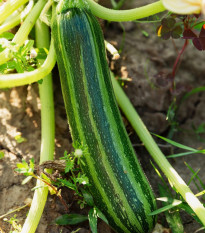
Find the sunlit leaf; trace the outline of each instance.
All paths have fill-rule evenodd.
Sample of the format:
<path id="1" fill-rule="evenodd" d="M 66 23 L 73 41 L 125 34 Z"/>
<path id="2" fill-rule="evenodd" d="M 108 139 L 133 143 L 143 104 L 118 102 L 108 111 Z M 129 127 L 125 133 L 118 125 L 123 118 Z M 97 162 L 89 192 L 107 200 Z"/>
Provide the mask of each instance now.
<path id="1" fill-rule="evenodd" d="M 197 197 L 205 194 L 205 190 L 204 190 L 200 192 L 195 195 Z"/>
<path id="2" fill-rule="evenodd" d="M 4 38 L 8 40 L 9 40 L 13 39 L 14 35 L 13 33 L 9 32 L 2 32 L 4 33 L 0 34 L 0 38 Z"/>
<path id="3" fill-rule="evenodd" d="M 20 135 L 22 134 L 19 134 L 14 137 L 17 143 L 22 143 L 27 141 L 28 140 Z M 22 71 L 20 67 L 19 66 L 20 71 Z"/>
<path id="4" fill-rule="evenodd" d="M 30 176 L 26 177 L 22 182 L 22 186 L 23 185 L 29 182 L 32 178 L 32 176 Z"/>

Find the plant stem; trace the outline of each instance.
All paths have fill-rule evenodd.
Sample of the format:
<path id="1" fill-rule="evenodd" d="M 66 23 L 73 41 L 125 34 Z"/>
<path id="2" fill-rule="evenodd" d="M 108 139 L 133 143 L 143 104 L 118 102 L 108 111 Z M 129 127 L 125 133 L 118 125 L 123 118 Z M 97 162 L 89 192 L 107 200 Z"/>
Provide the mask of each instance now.
<path id="1" fill-rule="evenodd" d="M 0 23 L 4 22 L 5 19 L 21 6 L 25 4 L 25 3 L 29 1 L 27 0 L 8 0 L 8 1 L 0 6 Z"/>
<path id="2" fill-rule="evenodd" d="M 32 0 L 30 0 L 28 4 L 25 8 L 20 14 L 16 15 L 15 16 L 11 18 L 12 19 L 5 22 L 5 23 L 0 26 L 0 34 L 6 31 L 7 31 L 21 23 L 23 20 L 28 14 L 32 8 L 34 3 L 34 1 Z"/>
<path id="3" fill-rule="evenodd" d="M 0 88 L 8 88 L 25 85 L 30 84 L 34 82 L 36 82 L 43 78 L 51 72 L 56 62 L 55 51 L 53 40 L 51 40 L 51 43 L 48 55 L 45 61 L 42 66 L 41 66 L 37 69 L 33 71 L 23 73 L 11 74 L 0 75 Z"/>
<path id="4" fill-rule="evenodd" d="M 22 209 L 23 209 L 29 206 L 29 204 L 25 204 L 25 205 L 17 208 L 8 212 L 5 214 L 0 216 L 0 220 L 1 219 L 11 214 L 21 210 Z"/>
<path id="5" fill-rule="evenodd" d="M 130 101 L 121 88 L 118 83 L 112 74 L 112 81 L 117 101 L 120 107 L 124 113 L 134 129 L 150 154 L 160 168 L 166 176 L 190 206 L 204 225 L 205 225 L 205 209 L 197 198 L 175 170 L 168 161 L 163 154 L 155 142 L 144 124 L 140 118 L 138 114 L 132 105 Z"/>
<path id="6" fill-rule="evenodd" d="M 54 148 L 55 127 L 54 124 L 54 108 L 53 97 L 52 78 L 51 74 L 45 77 L 42 84 L 39 85 L 39 89 L 41 104 L 41 146 L 40 163 L 49 160 L 53 160 Z M 47 186 L 42 188 L 36 189 L 34 195 L 31 207 L 21 233 L 34 233 L 37 227 L 41 217 L 47 199 L 48 191 Z M 36 24 L 36 40 L 38 48 L 44 47 L 49 48 L 49 30 L 47 26 L 43 22 L 42 24 L 39 19 Z M 39 180 L 37 182 L 37 186 L 45 184 Z M 42 63 L 42 61 L 39 62 Z"/>
<path id="7" fill-rule="evenodd" d="M 179 64 L 180 59 L 185 50 L 188 45 L 188 41 L 189 43 L 188 39 L 185 39 L 184 45 L 183 46 L 181 50 L 177 56 L 177 57 L 174 64 L 172 72 L 172 77 L 174 80 L 175 77 L 177 68 Z"/>
<path id="8" fill-rule="evenodd" d="M 46 3 L 46 0 L 39 0 L 35 5 L 21 26 L 18 31 L 15 35 L 12 41 L 12 42 L 16 44 L 15 48 L 18 49 L 24 43 L 28 36 L 35 23 L 39 16 L 43 8 Z M 0 65 L 3 64 L 12 58 L 12 54 L 10 50 L 7 48 L 2 52 L 0 54 Z"/>
<path id="9" fill-rule="evenodd" d="M 125 21 L 130 21 L 147 17 L 158 13 L 166 10 L 161 1 L 158 1 L 154 3 L 148 4 L 148 5 L 129 10 L 114 10 L 106 8 L 96 3 L 95 1 L 91 0 L 87 0 L 88 3 L 93 14 L 100 18 L 111 21 L 118 21 L 116 22 Z"/>

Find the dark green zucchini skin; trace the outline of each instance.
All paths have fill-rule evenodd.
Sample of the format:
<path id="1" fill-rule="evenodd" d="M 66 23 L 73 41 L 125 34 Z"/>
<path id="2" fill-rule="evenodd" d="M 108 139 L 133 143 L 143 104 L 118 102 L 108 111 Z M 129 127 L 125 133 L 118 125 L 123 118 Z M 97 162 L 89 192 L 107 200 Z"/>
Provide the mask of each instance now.
<path id="1" fill-rule="evenodd" d="M 154 195 L 137 159 L 134 151 L 122 121 L 121 116 L 115 98 L 111 82 L 109 69 L 106 60 L 104 42 L 102 32 L 98 22 L 89 10 L 74 7 L 62 11 L 55 16 L 52 23 L 52 35 L 54 39 L 64 101 L 69 124 L 73 141 L 79 144 L 86 145 L 88 152 L 83 158 L 82 169 L 88 177 L 91 185 L 90 191 L 94 199 L 95 205 L 104 213 L 108 220 L 110 225 L 115 231 L 120 233 L 127 232 L 133 233 L 150 232 L 154 225 L 156 220 L 154 216 L 148 216 L 148 214 L 156 209 L 156 205 Z"/>

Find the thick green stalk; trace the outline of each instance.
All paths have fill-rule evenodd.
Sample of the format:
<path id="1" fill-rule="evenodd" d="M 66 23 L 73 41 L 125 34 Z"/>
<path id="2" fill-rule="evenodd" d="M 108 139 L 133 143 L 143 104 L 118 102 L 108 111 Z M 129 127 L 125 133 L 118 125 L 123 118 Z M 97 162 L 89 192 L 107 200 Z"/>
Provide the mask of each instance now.
<path id="1" fill-rule="evenodd" d="M 30 0 L 28 4 L 21 13 L 13 15 L 12 13 L 11 18 L 11 19 L 7 21 L 7 19 L 0 27 L 0 34 L 11 29 L 16 26 L 20 24 L 28 14 L 32 8 L 34 3 L 34 1 L 32 0 Z"/>
<path id="2" fill-rule="evenodd" d="M 44 63 L 37 69 L 36 69 L 33 71 L 22 73 L 10 74 L 0 75 L 0 88 L 8 88 L 25 85 L 30 84 L 34 82 L 36 82 L 43 78 L 51 72 L 56 62 L 55 51 L 53 40 L 51 40 L 51 43 L 48 55 Z"/>
<path id="3" fill-rule="evenodd" d="M 106 8 L 98 4 L 93 0 L 87 0 L 88 3 L 93 14 L 100 18 L 105 19 L 111 21 L 115 21 L 119 22 L 122 21 L 132 21 L 138 19 L 144 18 L 158 13 L 166 10 L 161 1 L 158 1 L 144 6 L 129 10 L 114 10 Z"/>
<path id="4" fill-rule="evenodd" d="M 53 97 L 52 78 L 51 73 L 44 78 L 43 83 L 39 85 L 39 89 L 41 104 L 41 146 L 40 163 L 49 160 L 53 160 L 54 148 L 54 135 L 55 137 L 54 128 L 54 110 Z M 31 207 L 21 233 L 34 233 L 39 223 L 47 199 L 48 191 L 48 187 L 36 189 L 34 195 Z M 39 19 L 36 24 L 36 39 L 37 47 L 41 48 L 44 47 L 49 48 L 49 30 L 47 26 L 43 22 L 42 24 Z M 40 181 L 38 180 L 36 186 L 45 185 Z M 42 63 L 42 61 L 39 62 Z"/>
<path id="5" fill-rule="evenodd" d="M 4 22 L 5 19 L 21 6 L 25 4 L 25 3 L 29 1 L 27 0 L 8 0 L 8 1 L 0 6 L 0 23 Z"/>
<path id="6" fill-rule="evenodd" d="M 21 26 L 18 31 L 15 35 L 12 41 L 12 42 L 16 44 L 15 49 L 18 49 L 24 43 L 28 36 L 35 23 L 39 16 L 43 8 L 46 3 L 46 0 L 39 0 L 35 5 Z M 12 54 L 10 50 L 6 48 L 3 52 L 0 53 L 0 65 L 3 64 L 12 58 Z"/>
<path id="7" fill-rule="evenodd" d="M 112 75 L 112 81 L 117 101 L 120 107 L 124 113 L 134 129 L 143 143 L 150 154 L 160 168 L 178 191 L 190 206 L 204 225 L 205 225 L 205 209 L 201 203 L 182 179 L 176 171 L 171 165 L 165 157 L 155 142 L 144 124 L 140 118 L 138 114 L 132 105 L 130 101 L 121 88 L 118 83 Z"/>

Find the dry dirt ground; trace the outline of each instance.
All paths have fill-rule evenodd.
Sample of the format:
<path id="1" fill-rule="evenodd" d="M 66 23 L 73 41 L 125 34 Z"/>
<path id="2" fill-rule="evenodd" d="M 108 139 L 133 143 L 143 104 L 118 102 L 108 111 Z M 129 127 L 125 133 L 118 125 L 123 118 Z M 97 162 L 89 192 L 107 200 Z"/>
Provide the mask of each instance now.
<path id="1" fill-rule="evenodd" d="M 166 136 L 169 131 L 170 126 L 166 118 L 167 111 L 173 99 L 173 93 L 171 93 L 169 84 L 162 78 L 156 78 L 156 75 L 161 72 L 170 72 L 174 63 L 177 54 L 176 50 L 181 48 L 183 44 L 182 40 L 175 41 L 176 48 L 171 41 L 163 41 L 155 35 L 156 25 L 152 24 L 138 24 L 134 22 L 130 23 L 123 23 L 125 34 L 123 34 L 122 26 L 118 23 L 105 24 L 104 31 L 106 39 L 115 45 L 118 49 L 122 48 L 121 58 L 116 62 L 110 62 L 111 67 L 116 74 L 124 78 L 128 78 L 133 81 L 126 82 L 124 88 L 128 96 L 144 122 L 150 131 L 159 134 Z M 35 158 L 37 164 L 39 160 L 40 144 L 40 103 L 37 84 L 16 88 L 4 91 L 0 91 L 0 149 L 5 153 L 5 157 L 0 161 L 0 216 L 6 213 L 10 210 L 22 206 L 27 198 L 32 198 L 33 193 L 30 189 L 35 186 L 35 180 L 25 185 L 21 185 L 23 177 L 16 174 L 14 170 L 16 163 L 24 159 L 27 161 L 31 158 Z M 180 107 L 177 116 L 177 120 L 179 124 L 179 129 L 174 135 L 173 139 L 183 144 L 196 148 L 204 148 L 205 133 L 197 134 L 195 129 L 205 122 L 205 92 L 200 92 L 189 97 Z M 205 74 L 204 61 L 205 53 L 197 50 L 190 44 L 183 57 L 180 68 L 177 73 L 176 82 L 179 88 L 176 96 L 178 103 L 187 90 L 197 87 L 205 85 L 204 72 Z M 69 152 L 72 150 L 71 143 L 72 143 L 68 129 L 65 111 L 61 94 L 58 75 L 54 75 L 55 115 L 56 128 L 55 151 L 56 158 L 62 157 L 65 150 Z M 88 222 L 75 227 L 58 227 L 52 222 L 56 217 L 65 213 L 64 208 L 59 200 L 53 196 L 49 196 L 43 215 L 36 233 L 45 233 L 70 232 L 74 229 L 81 228 L 80 233 L 89 232 Z M 160 180 L 152 167 L 150 163 L 150 157 L 125 119 L 125 123 L 131 139 L 143 168 L 157 196 L 159 196 L 158 187 Z M 204 169 L 205 165 L 205 160 L 202 155 L 192 155 L 175 159 L 170 159 L 170 162 L 187 183 L 192 175 L 188 168 L 184 164 L 185 161 L 196 171 L 200 169 L 198 174 L 203 182 L 205 179 Z M 182 213 L 182 219 L 186 233 L 192 233 L 200 227 L 192 218 Z M 112 232 L 108 226 L 103 222 L 99 222 L 99 232 L 104 233 Z M 28 208 L 26 208 L 16 214 L 21 224 L 25 219 Z M 0 230 L 7 233 L 10 229 L 10 225 L 1 219 L 0 222 Z M 87 213 L 87 209 L 81 211 L 76 203 L 69 210 L 73 213 Z M 63 197 L 69 202 L 71 202 L 72 194 L 67 190 L 63 190 Z M 27 140 L 22 143 L 17 143 L 14 137 L 20 133 Z M 166 154 L 170 154 L 173 148 L 169 147 L 165 148 L 161 148 Z M 131 8 L 139 5 L 132 1 L 124 7 Z M 158 219 L 163 226 L 168 227 L 163 216 Z M 197 193 L 196 187 L 192 182 L 190 186 L 195 193 Z M 178 152 L 175 148 L 173 152 Z M 146 37 L 143 32 L 147 33 Z"/>

